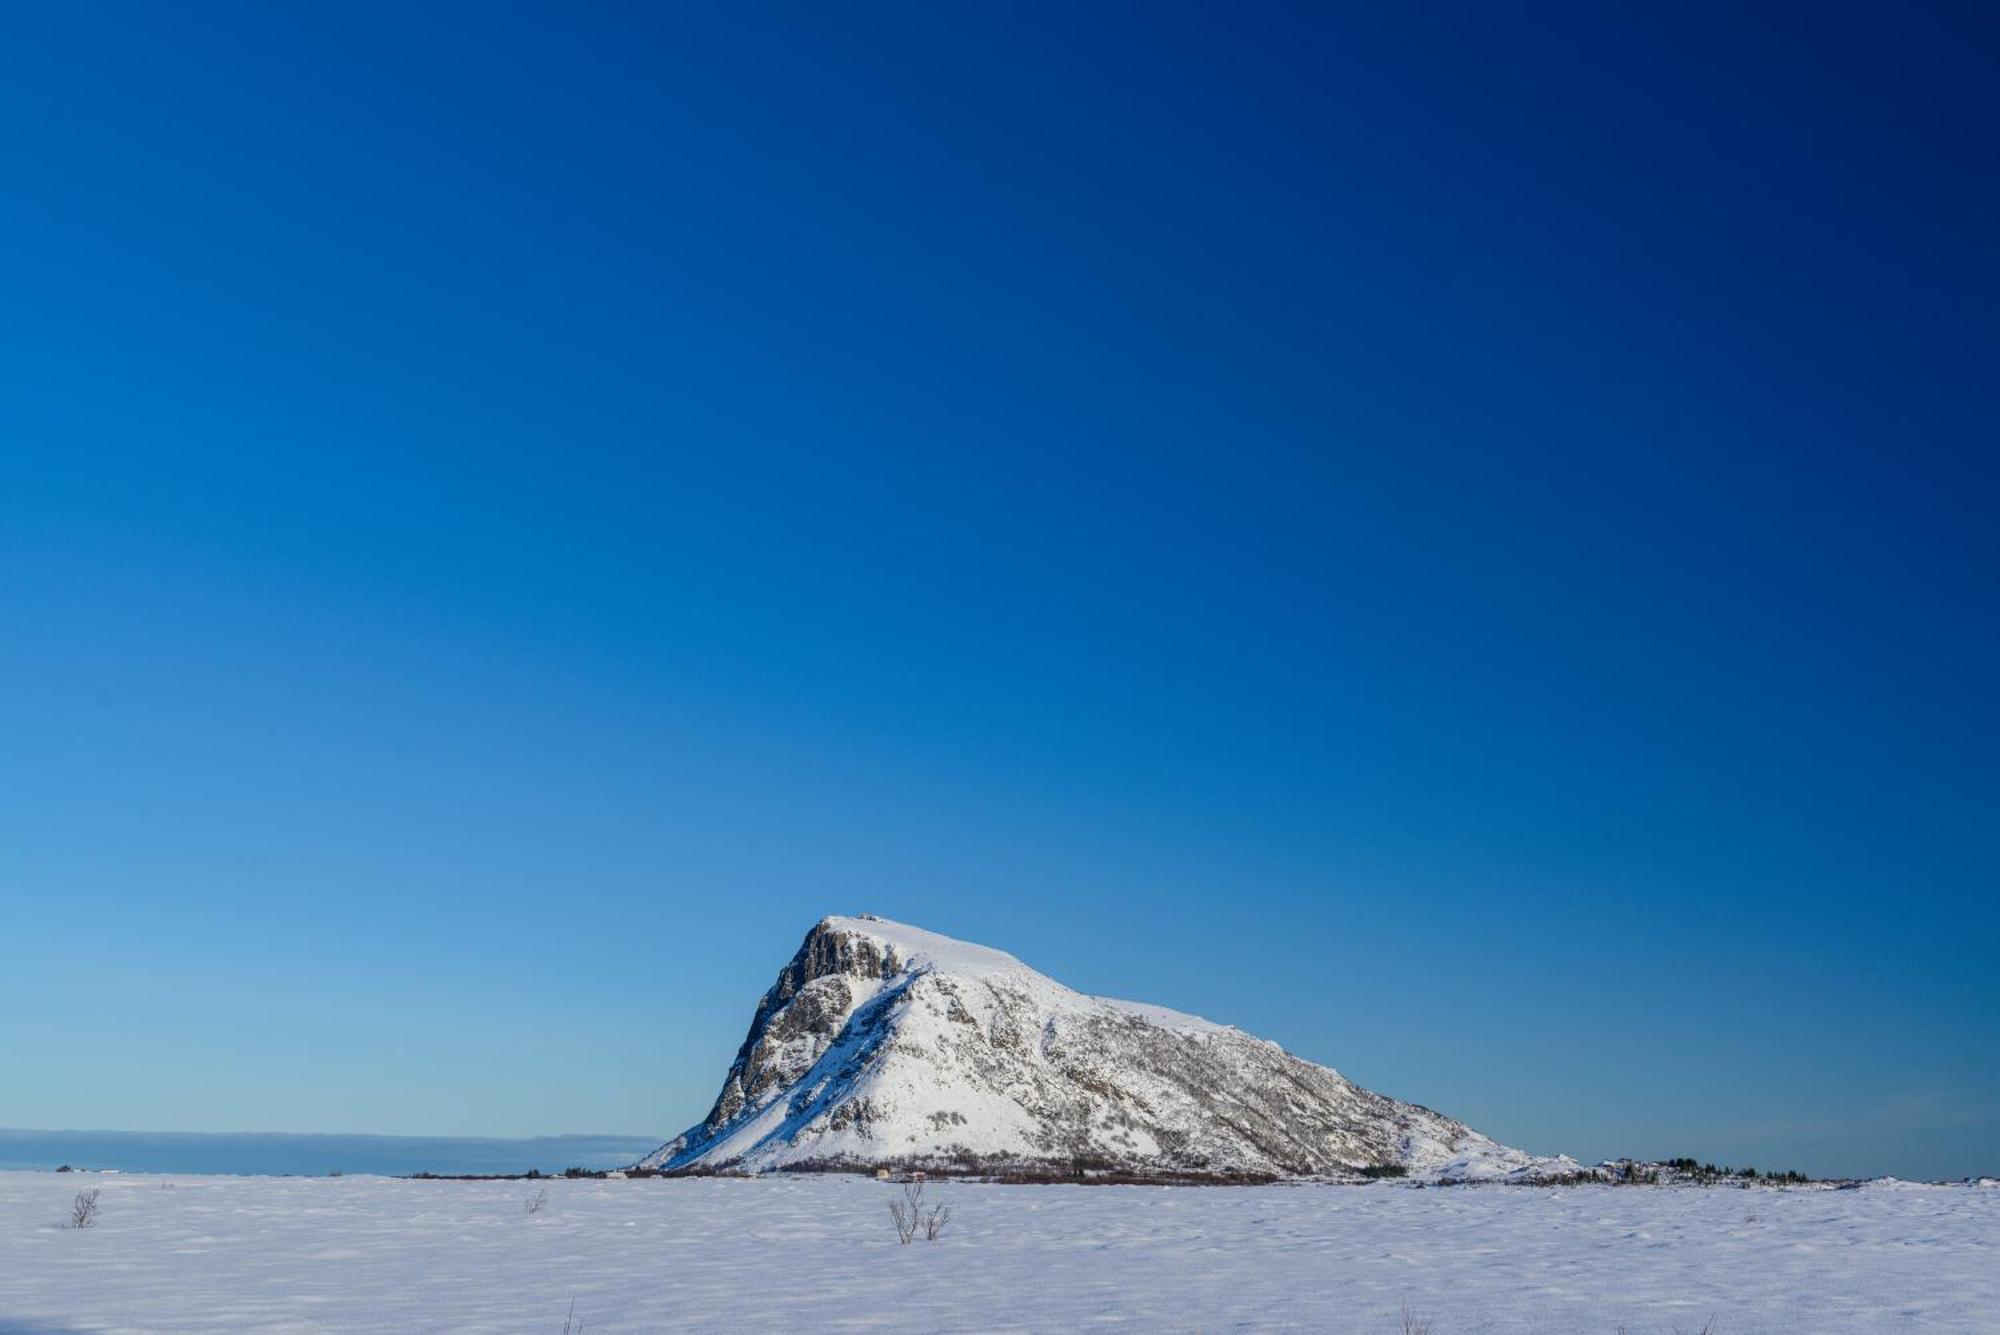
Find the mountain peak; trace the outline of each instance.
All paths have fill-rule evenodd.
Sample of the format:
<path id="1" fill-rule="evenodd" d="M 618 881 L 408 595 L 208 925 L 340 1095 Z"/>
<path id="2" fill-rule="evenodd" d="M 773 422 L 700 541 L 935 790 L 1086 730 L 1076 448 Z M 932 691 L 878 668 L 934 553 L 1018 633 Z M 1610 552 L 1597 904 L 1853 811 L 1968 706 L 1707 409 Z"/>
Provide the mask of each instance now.
<path id="1" fill-rule="evenodd" d="M 852 916 L 831 915 L 821 919 L 809 933 L 802 951 L 811 949 L 815 940 L 872 942 L 894 972 L 929 970 L 974 977 L 1008 973 L 1034 973 L 1010 954 L 869 914 Z"/>

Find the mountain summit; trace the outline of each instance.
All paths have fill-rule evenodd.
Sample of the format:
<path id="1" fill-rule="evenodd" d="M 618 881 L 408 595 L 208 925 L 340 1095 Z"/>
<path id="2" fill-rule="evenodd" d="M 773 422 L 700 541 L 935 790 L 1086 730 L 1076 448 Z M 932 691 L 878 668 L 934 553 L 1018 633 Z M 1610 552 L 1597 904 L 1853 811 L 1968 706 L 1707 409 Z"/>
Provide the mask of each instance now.
<path id="1" fill-rule="evenodd" d="M 1360 1089 L 1332 1069 L 1299 1059 L 1273 1043 L 1178 1011 L 1076 993 L 1001 952 L 870 916 L 820 920 L 761 1002 L 709 1116 L 643 1161 L 641 1167 L 669 1170 L 859 1169 L 891 1163 L 922 1167 L 1070 1174 L 1089 1169 L 1155 1176 L 1304 1176 L 1397 1166 L 1418 1177 L 1462 1179 L 1529 1175 L 1541 1163 L 1428 1109 Z"/>

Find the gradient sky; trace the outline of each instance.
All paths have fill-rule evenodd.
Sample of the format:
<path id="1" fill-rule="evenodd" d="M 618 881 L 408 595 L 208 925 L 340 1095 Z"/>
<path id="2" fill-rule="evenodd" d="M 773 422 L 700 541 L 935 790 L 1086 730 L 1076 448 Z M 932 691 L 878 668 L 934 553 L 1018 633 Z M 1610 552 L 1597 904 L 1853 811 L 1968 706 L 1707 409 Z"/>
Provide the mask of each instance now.
<path id="1" fill-rule="evenodd" d="M 871 911 L 1008 949 L 1073 986 L 1194 1009 L 1538 1152 L 1678 1154 L 1830 1173 L 2000 1171 L 2000 556 L 1995 34 L 1971 8 L 1603 8 L 1118 6 L 78 5 L 50 0 L 0 19 L 0 1125 L 439 1133 L 674 1132 L 705 1112 L 760 993 L 818 915 Z"/>

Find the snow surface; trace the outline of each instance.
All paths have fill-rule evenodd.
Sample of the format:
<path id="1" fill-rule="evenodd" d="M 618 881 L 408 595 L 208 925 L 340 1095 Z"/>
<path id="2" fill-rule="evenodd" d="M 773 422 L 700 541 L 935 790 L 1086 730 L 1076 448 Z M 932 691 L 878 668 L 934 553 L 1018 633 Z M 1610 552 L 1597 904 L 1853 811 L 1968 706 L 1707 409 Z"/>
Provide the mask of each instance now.
<path id="1" fill-rule="evenodd" d="M 1007 1331 L 1292 1329 L 1395 1335 L 1405 1303 L 1437 1335 L 1540 1335 L 1692 1332 L 1713 1316 L 1718 1335 L 1841 1335 L 1850 1331 L 1993 1332 L 2000 1329 L 2000 1191 L 1874 1183 L 1856 1190 L 1343 1186 L 1220 1188 L 932 1185 L 955 1214 L 940 1242 L 897 1246 L 885 1208 L 894 1187 L 855 1176 L 552 1181 L 541 1213 L 522 1210 L 534 1183 L 0 1173 L 0 1334 L 95 1332 L 560 1332 L 571 1304 L 587 1332 L 825 1330 Z M 86 1232 L 52 1227 L 79 1188 L 102 1189 L 101 1223 Z"/>

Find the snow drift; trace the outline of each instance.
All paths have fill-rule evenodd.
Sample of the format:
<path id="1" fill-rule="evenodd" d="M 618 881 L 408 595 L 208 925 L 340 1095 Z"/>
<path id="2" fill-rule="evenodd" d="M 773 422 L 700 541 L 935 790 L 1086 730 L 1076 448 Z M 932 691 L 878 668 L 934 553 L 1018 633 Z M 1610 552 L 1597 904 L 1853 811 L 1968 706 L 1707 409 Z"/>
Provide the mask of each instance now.
<path id="1" fill-rule="evenodd" d="M 982 1171 L 1232 1177 L 1341 1175 L 1363 1169 L 1402 1168 L 1414 1177 L 1459 1179 L 1516 1178 L 1575 1164 L 1532 1159 L 1435 1112 L 1360 1088 L 1337 1073 L 1235 1029 L 1164 1008 L 1079 994 L 1007 954 L 873 917 L 828 917 L 817 924 L 761 1002 L 713 1108 L 704 1120 L 642 1161 L 641 1167 L 670 1171 L 870 1168 L 889 1164 Z"/>

